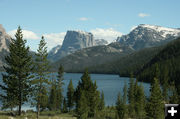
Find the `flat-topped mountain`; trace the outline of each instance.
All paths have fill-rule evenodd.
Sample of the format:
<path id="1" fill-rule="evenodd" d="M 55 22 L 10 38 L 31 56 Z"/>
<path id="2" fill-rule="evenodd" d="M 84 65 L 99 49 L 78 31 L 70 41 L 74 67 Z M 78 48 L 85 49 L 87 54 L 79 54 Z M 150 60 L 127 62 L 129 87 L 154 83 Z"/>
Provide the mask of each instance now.
<path id="1" fill-rule="evenodd" d="M 66 34 L 62 45 L 61 48 L 57 47 L 57 46 L 52 49 L 50 53 L 49 51 L 49 56 L 48 56 L 50 60 L 55 61 L 64 57 L 75 52 L 76 51 L 81 49 L 90 47 L 100 45 L 104 45 L 108 43 L 108 42 L 103 39 L 94 39 L 93 34 L 89 32 L 79 31 L 67 31 L 67 33 Z M 55 50 L 57 52 L 51 52 Z"/>

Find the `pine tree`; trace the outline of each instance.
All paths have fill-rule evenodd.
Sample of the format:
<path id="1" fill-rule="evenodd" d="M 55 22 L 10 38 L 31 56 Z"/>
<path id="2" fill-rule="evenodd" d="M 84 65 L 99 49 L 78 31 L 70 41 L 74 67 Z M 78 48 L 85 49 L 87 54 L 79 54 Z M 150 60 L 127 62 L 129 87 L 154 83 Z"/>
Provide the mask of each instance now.
<path id="1" fill-rule="evenodd" d="M 146 115 L 145 108 L 145 101 L 146 99 L 144 94 L 144 90 L 142 85 L 138 86 L 137 85 L 137 90 L 136 94 L 135 98 L 136 96 L 135 100 L 136 99 L 135 105 L 136 117 L 138 119 L 144 119 Z"/>
<path id="2" fill-rule="evenodd" d="M 66 100 L 64 97 L 63 103 L 63 107 L 62 111 L 63 113 L 67 113 L 68 112 Z"/>
<path id="3" fill-rule="evenodd" d="M 57 84 L 56 88 L 57 86 L 56 92 L 57 92 L 56 96 L 57 96 L 56 102 L 57 110 L 60 110 L 62 106 L 63 100 L 63 93 L 62 95 L 63 90 L 62 86 L 64 85 L 63 80 L 64 80 L 63 76 L 64 74 L 64 69 L 62 65 L 60 65 L 60 67 L 58 69 L 57 83 L 56 86 Z"/>
<path id="4" fill-rule="evenodd" d="M 100 100 L 100 94 L 98 90 L 97 92 L 97 88 L 96 81 L 93 83 L 88 72 L 88 70 L 86 70 L 82 76 L 81 79 L 81 81 L 79 81 L 78 85 L 75 92 L 76 109 L 76 112 L 79 106 L 79 102 L 82 91 L 85 93 L 85 97 L 87 101 L 87 105 L 89 109 L 88 113 L 88 117 L 94 117 L 98 110 L 98 108 Z"/>
<path id="5" fill-rule="evenodd" d="M 67 97 L 67 105 L 69 109 L 69 112 L 71 110 L 74 105 L 74 98 L 73 100 L 74 94 L 74 88 L 72 82 L 72 81 L 71 79 L 68 86 Z"/>
<path id="6" fill-rule="evenodd" d="M 125 82 L 123 90 L 123 102 L 126 106 L 127 98 L 127 83 Z"/>
<path id="7" fill-rule="evenodd" d="M 3 74 L 3 83 L 6 85 L 2 85 L 0 86 L 5 93 L 5 95 L 1 95 L 3 101 L 7 107 L 8 108 L 13 108 L 13 107 L 18 105 L 19 109 L 18 110 L 18 114 L 21 115 L 21 107 L 28 99 L 28 97 L 32 90 L 31 88 L 31 84 L 29 79 L 33 78 L 32 77 L 31 70 L 32 72 L 32 58 L 29 54 L 29 47 L 25 47 L 26 41 L 27 40 L 23 40 L 23 36 L 22 31 L 20 27 L 18 27 L 15 37 L 17 39 L 11 39 L 11 41 L 9 47 L 9 55 L 5 57 L 5 59 L 7 63 L 8 66 L 4 66 L 4 68 L 6 72 L 7 73 Z"/>
<path id="8" fill-rule="evenodd" d="M 151 92 L 150 97 L 148 101 L 148 103 L 147 107 L 148 105 L 147 115 L 149 119 L 163 119 L 164 117 L 164 111 L 163 107 L 164 109 L 163 98 L 162 93 L 160 87 L 159 80 L 156 78 L 154 78 L 154 80 L 152 84 L 151 83 L 150 94 Z"/>
<path id="9" fill-rule="evenodd" d="M 134 83 L 133 74 L 131 73 L 129 85 L 128 93 L 128 97 L 129 105 L 128 109 L 130 117 L 132 117 L 132 119 L 135 115 L 135 94 L 134 96 L 135 92 L 134 86 L 135 88 Z"/>
<path id="10" fill-rule="evenodd" d="M 104 92 L 102 90 L 101 94 L 99 106 L 99 110 L 102 111 L 104 109 L 105 105 L 104 96 Z"/>
<path id="11" fill-rule="evenodd" d="M 155 78 L 160 79 L 160 73 L 159 66 L 156 62 L 155 66 L 154 75 Z"/>
<path id="12" fill-rule="evenodd" d="M 48 106 L 48 93 L 46 87 L 42 87 L 42 88 L 41 92 L 42 90 L 41 95 L 42 93 L 40 100 L 39 99 L 40 105 L 40 111 L 41 111 L 45 110 Z"/>
<path id="13" fill-rule="evenodd" d="M 123 103 L 123 98 L 122 100 L 121 95 L 119 92 L 118 95 L 116 103 L 116 107 L 117 115 L 119 119 L 124 119 L 125 117 L 125 110 L 126 108 L 124 104 Z"/>
<path id="14" fill-rule="evenodd" d="M 81 92 L 80 97 L 77 104 L 78 104 L 77 107 L 77 109 L 78 119 L 87 119 L 88 118 L 88 114 L 89 110 L 87 98 L 85 96 L 85 91 L 79 91 Z"/>
<path id="15" fill-rule="evenodd" d="M 162 84 L 162 92 L 165 102 L 168 102 L 168 97 L 169 83 L 168 85 L 169 79 L 169 75 L 167 67 L 165 67 L 164 72 Z"/>
<path id="16" fill-rule="evenodd" d="M 48 74 L 49 74 L 48 72 L 49 68 L 50 68 L 48 59 L 47 58 L 48 55 L 47 50 L 46 43 L 44 38 L 43 35 L 39 44 L 39 46 L 37 50 L 37 53 L 35 54 L 36 58 L 35 56 L 34 68 L 34 72 L 36 75 L 35 79 L 31 82 L 33 82 L 34 92 L 34 100 L 36 101 L 37 111 L 37 118 L 39 118 L 40 110 L 42 110 L 41 107 L 42 104 L 44 109 L 46 107 L 48 107 L 44 105 L 48 103 L 48 98 L 46 88 L 49 83 L 48 78 Z M 47 102 L 42 102 L 45 101 Z"/>
<path id="17" fill-rule="evenodd" d="M 124 110 L 123 108 L 124 113 L 123 111 L 124 115 L 124 118 L 126 118 L 127 113 L 128 109 L 127 111 L 127 104 L 126 106 L 127 100 L 127 86 L 126 82 L 125 82 L 123 90 L 123 104 Z"/>
<path id="18" fill-rule="evenodd" d="M 49 105 L 48 106 L 49 110 L 53 111 L 57 110 L 57 95 L 56 82 L 53 78 L 51 81 L 51 86 L 49 98 Z"/>
<path id="19" fill-rule="evenodd" d="M 89 106 L 90 110 L 88 114 L 89 117 L 93 117 L 97 114 L 99 110 L 98 111 L 98 107 L 100 103 L 100 93 L 97 89 L 96 80 L 93 84 L 93 81 L 91 86 L 90 84 L 90 87 L 88 91 L 87 91 L 89 95 L 88 99 L 89 103 Z"/>
<path id="20" fill-rule="evenodd" d="M 175 84 L 173 81 L 170 88 L 171 94 L 171 96 L 169 98 L 169 103 L 174 104 L 179 104 L 180 103 L 179 99 L 180 101 L 180 97 L 177 92 L 177 87 L 176 89 Z"/>

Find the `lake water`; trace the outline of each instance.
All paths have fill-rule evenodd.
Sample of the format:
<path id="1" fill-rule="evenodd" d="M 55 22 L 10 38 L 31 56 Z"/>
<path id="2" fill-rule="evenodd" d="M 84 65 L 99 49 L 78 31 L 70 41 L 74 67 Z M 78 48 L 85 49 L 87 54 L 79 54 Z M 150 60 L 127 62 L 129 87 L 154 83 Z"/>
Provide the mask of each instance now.
<path id="1" fill-rule="evenodd" d="M 123 77 L 119 77 L 119 75 L 100 74 L 99 74 L 90 74 L 92 81 L 96 81 L 98 88 L 99 91 L 103 91 L 104 92 L 105 104 L 108 105 L 115 105 L 117 96 L 119 91 L 122 95 L 123 93 L 123 89 L 125 82 L 126 82 L 128 86 L 129 80 L 129 78 Z M 67 88 L 68 85 L 71 79 L 72 79 L 73 84 L 74 88 L 77 86 L 78 82 L 80 79 L 82 75 L 81 73 L 65 73 L 64 76 L 64 83 L 63 90 L 64 88 L 63 95 L 66 96 Z M 142 83 L 144 87 L 144 91 L 146 96 L 149 96 L 149 92 L 150 84 L 146 83 Z M 23 110 L 24 108 L 25 110 L 30 108 L 28 104 L 27 104 L 23 106 Z M 0 83 L 2 83 L 2 77 L 0 74 Z M 57 73 L 52 73 L 53 76 L 57 76 Z"/>

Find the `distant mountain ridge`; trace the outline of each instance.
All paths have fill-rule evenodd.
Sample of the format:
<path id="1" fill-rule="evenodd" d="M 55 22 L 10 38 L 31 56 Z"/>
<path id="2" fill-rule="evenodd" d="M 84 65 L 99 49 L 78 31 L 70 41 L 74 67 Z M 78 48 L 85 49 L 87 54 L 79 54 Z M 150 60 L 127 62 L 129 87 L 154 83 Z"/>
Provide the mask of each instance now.
<path id="1" fill-rule="evenodd" d="M 120 44 L 124 44 L 128 45 L 134 49 L 137 50 L 144 48 L 152 47 L 154 46 L 158 46 L 166 43 L 174 39 L 175 39 L 180 36 L 180 30 L 178 29 L 173 28 L 169 28 L 153 25 L 144 24 L 140 24 L 135 28 L 128 34 L 127 35 L 123 35 L 120 37 L 118 37 L 116 41 L 122 43 Z"/>

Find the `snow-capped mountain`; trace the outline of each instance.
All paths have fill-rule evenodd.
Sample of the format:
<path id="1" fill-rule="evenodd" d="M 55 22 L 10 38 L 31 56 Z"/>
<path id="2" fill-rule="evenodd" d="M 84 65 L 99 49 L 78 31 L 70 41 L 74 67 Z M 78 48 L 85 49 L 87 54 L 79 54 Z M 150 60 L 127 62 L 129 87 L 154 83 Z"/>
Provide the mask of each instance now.
<path id="1" fill-rule="evenodd" d="M 180 29 L 170 28 L 163 27 L 159 26 L 143 24 L 140 24 L 140 25 L 133 29 L 129 34 L 125 35 L 122 36 L 117 38 L 117 41 L 121 43 L 121 44 L 125 44 L 130 46 L 131 47 L 136 50 L 149 47 L 156 46 L 166 43 L 169 41 L 174 39 L 180 36 Z"/>

